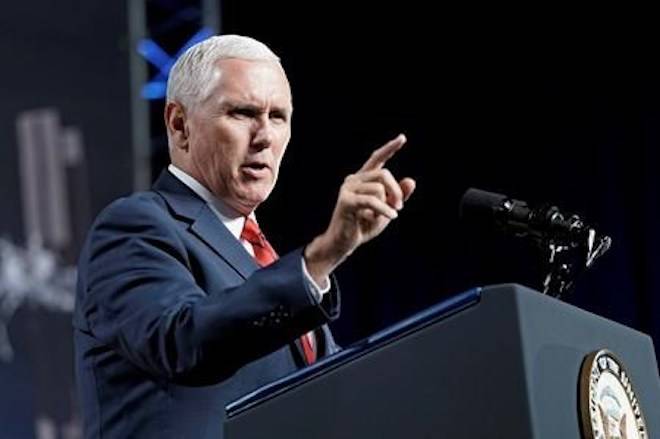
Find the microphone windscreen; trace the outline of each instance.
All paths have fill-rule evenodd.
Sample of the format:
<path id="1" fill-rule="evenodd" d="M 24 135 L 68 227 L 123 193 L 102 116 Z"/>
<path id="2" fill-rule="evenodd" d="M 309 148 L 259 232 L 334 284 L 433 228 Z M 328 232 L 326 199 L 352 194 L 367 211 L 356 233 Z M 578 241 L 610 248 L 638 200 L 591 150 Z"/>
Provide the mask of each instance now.
<path id="1" fill-rule="evenodd" d="M 496 210 L 508 197 L 502 194 L 490 192 L 474 188 L 470 188 L 463 194 L 459 207 L 459 218 L 464 222 L 472 226 L 481 226 L 492 227 L 495 221 L 495 214 Z"/>

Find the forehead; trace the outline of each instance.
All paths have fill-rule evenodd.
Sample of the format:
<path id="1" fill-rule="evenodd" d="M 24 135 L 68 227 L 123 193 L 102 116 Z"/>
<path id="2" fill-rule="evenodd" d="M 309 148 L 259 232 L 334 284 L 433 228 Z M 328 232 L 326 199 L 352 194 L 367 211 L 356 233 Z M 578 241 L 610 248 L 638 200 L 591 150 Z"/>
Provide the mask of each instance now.
<path id="1" fill-rule="evenodd" d="M 253 61 L 237 59 L 226 59 L 216 62 L 217 83 L 211 95 L 216 99 L 224 97 L 239 100 L 260 103 L 274 102 L 282 105 L 291 102 L 291 90 L 285 72 L 279 63 L 270 61 Z"/>

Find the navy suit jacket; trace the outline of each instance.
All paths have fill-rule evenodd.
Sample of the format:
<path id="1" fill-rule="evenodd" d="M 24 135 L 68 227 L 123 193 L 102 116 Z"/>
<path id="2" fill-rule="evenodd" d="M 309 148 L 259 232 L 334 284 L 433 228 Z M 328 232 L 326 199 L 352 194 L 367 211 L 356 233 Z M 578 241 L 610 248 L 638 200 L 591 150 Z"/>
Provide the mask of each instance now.
<path id="1" fill-rule="evenodd" d="M 73 319 L 77 378 L 86 438 L 222 438 L 225 404 L 304 365 L 300 348 L 295 341 L 301 334 L 316 328 L 320 354 L 328 354 L 337 349 L 325 324 L 339 315 L 339 294 L 334 278 L 332 288 L 320 305 L 313 300 L 301 265 L 302 249 L 295 250 L 262 270 L 202 199 L 166 170 L 151 190 L 115 201 L 100 214 L 90 231 L 80 257 L 76 305 Z"/>

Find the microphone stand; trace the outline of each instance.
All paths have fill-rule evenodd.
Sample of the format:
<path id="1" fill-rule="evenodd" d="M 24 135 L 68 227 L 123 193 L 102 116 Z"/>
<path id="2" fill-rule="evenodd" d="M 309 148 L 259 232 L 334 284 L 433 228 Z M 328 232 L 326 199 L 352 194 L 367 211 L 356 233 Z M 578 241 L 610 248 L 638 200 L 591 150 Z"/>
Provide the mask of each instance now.
<path id="1" fill-rule="evenodd" d="M 558 234 L 544 234 L 538 237 L 537 241 L 541 249 L 546 255 L 545 260 L 546 274 L 543 281 L 543 293 L 559 298 L 573 288 L 575 279 L 583 272 L 592 266 L 594 262 L 609 250 L 612 241 L 610 237 L 605 235 L 599 235 L 594 228 L 585 224 L 576 214 L 565 220 L 556 207 L 549 207 L 550 211 L 545 213 L 551 216 L 559 216 L 557 220 L 567 222 L 570 233 Z"/>

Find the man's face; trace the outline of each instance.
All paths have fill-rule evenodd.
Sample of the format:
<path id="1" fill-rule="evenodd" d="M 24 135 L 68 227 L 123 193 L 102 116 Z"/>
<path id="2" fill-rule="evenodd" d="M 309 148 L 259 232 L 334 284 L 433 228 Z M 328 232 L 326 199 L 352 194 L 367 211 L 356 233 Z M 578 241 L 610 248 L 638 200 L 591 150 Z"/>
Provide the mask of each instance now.
<path id="1" fill-rule="evenodd" d="M 187 122 L 189 137 L 188 171 L 215 195 L 241 213 L 247 215 L 269 196 L 275 184 L 283 155 L 290 138 L 292 105 L 289 84 L 281 66 L 275 62 L 228 59 L 217 62 L 219 77 L 216 85 L 206 99 L 187 112 Z"/>

